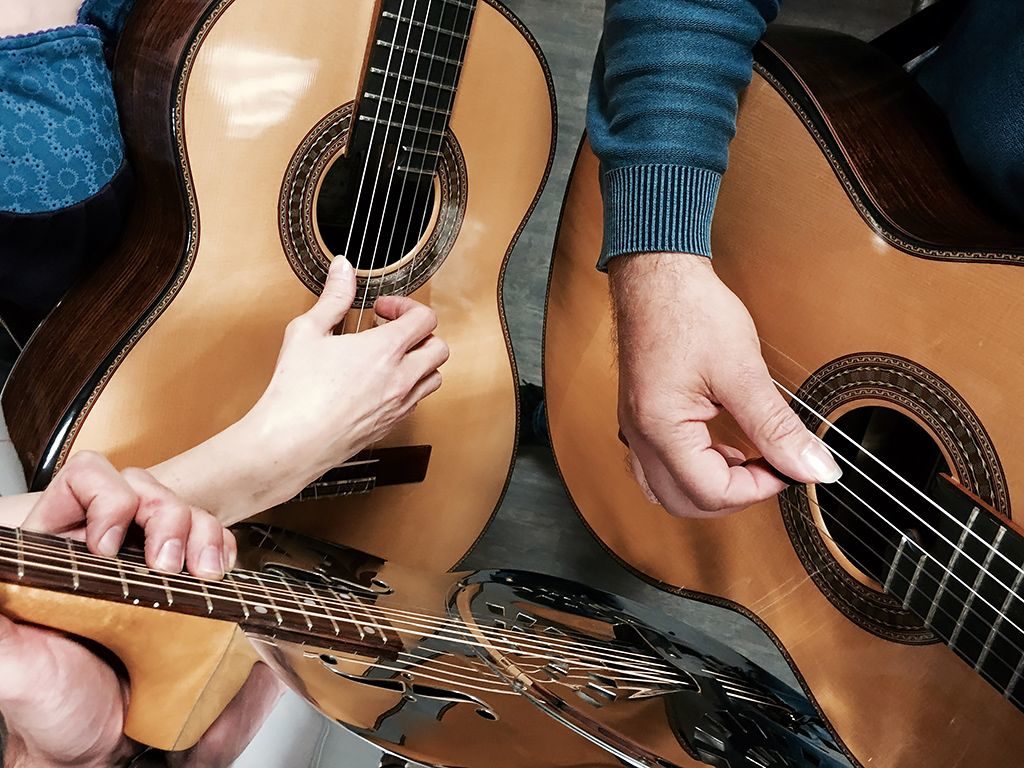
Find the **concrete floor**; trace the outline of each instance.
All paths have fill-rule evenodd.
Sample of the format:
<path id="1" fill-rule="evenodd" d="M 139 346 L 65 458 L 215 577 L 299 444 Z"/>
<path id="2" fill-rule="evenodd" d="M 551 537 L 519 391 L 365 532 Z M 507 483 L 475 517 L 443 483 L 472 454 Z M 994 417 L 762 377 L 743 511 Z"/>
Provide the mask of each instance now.
<path id="1" fill-rule="evenodd" d="M 585 581 L 599 587 L 621 593 L 706 628 L 720 640 L 730 643 L 783 678 L 792 678 L 781 657 L 755 625 L 729 612 L 682 600 L 661 592 L 631 575 L 613 561 L 582 525 L 561 485 L 548 451 L 531 447 L 521 453 L 507 497 L 488 532 L 465 563 L 471 567 L 511 566 Z M 584 108 L 593 57 L 600 31 L 604 0 L 504 0 L 534 32 L 546 54 L 556 82 L 559 116 L 558 152 L 552 175 L 540 204 L 513 254 L 506 278 L 505 303 L 521 378 L 540 384 L 542 328 L 545 288 L 554 234 L 569 171 L 584 124 Z M 285 705 L 292 719 L 265 732 L 250 754 L 262 753 L 264 759 L 245 761 L 246 766 L 313 765 L 371 768 L 379 760 L 375 752 L 355 744 L 337 729 L 325 730 L 318 722 L 302 718 L 305 730 L 297 733 L 294 723 L 301 706 L 292 700 Z M 780 22 L 837 28 L 867 39 L 902 19 L 910 10 L 910 0 L 786 0 Z M 314 742 L 308 762 L 270 756 L 279 753 L 281 743 Z"/>

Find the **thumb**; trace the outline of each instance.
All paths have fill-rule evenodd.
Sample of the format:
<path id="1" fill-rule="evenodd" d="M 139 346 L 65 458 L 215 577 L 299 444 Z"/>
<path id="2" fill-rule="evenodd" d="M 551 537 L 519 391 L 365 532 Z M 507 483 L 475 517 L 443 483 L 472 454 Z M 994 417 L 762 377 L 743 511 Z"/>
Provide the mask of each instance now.
<path id="1" fill-rule="evenodd" d="M 306 314 L 320 328 L 326 333 L 330 332 L 343 321 L 354 300 L 356 291 L 356 280 L 354 268 L 344 257 L 338 256 L 332 263 L 321 295 L 316 303 Z"/>
<path id="2" fill-rule="evenodd" d="M 810 432 L 774 386 L 766 367 L 762 364 L 754 375 L 732 377 L 732 382 L 744 382 L 743 386 L 733 386 L 715 394 L 762 455 L 775 469 L 797 481 L 807 483 L 833 483 L 841 477 L 842 470 L 822 441 Z"/>

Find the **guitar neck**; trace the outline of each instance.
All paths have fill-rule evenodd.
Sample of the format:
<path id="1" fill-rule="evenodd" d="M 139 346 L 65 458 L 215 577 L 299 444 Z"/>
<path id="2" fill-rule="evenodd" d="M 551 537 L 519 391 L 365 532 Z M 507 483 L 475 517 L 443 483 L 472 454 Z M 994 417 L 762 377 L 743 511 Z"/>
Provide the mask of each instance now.
<path id="1" fill-rule="evenodd" d="M 185 573 L 169 574 L 148 569 L 141 552 L 126 550 L 115 559 L 93 555 L 82 543 L 65 538 L 0 526 L 0 582 L 99 600 L 237 623 L 244 629 L 261 630 L 296 639 L 328 641 L 332 647 L 356 654 L 385 657 L 397 652 L 398 640 L 367 595 L 358 596 L 349 590 L 340 591 L 327 583 L 317 584 L 261 572 L 236 570 L 219 581 L 203 580 Z"/>
<path id="2" fill-rule="evenodd" d="M 893 550 L 887 558 L 888 572 L 878 575 L 886 590 L 922 619 L 928 628 L 1015 705 L 1024 709 L 1024 603 L 1020 591 L 1024 578 L 1024 538 L 1000 516 L 946 480 L 938 484 L 934 501 L 943 514 L 932 516 L 932 526 L 893 541 Z"/>

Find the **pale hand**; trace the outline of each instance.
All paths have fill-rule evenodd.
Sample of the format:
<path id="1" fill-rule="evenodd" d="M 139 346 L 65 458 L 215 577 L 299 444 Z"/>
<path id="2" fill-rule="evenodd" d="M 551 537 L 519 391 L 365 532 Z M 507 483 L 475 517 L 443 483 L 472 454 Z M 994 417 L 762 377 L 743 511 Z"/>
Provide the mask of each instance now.
<path id="1" fill-rule="evenodd" d="M 773 469 L 798 482 L 834 482 L 842 473 L 826 447 L 808 431 L 774 386 L 762 357 L 754 323 L 740 300 L 720 281 L 707 258 L 686 254 L 649 254 L 613 259 L 609 270 L 616 317 L 619 371 L 619 425 L 629 445 L 634 473 L 649 499 L 678 516 L 704 517 L 728 514 L 775 495 L 786 486 Z M 713 444 L 707 424 L 725 408 L 763 457 L 751 460 L 736 446 Z"/>
<path id="2" fill-rule="evenodd" d="M 400 421 L 409 415 L 420 401 L 441 386 L 440 367 L 449 357 L 447 344 L 434 334 L 438 319 L 432 310 L 411 298 L 396 296 L 378 298 L 373 309 L 379 324 L 357 333 L 334 334 L 354 301 L 356 289 L 355 272 L 347 261 L 339 257 L 333 264 L 321 296 L 313 308 L 289 323 L 271 382 L 253 410 L 242 420 L 249 425 L 258 424 L 257 444 L 268 445 L 300 474 L 287 484 L 294 495 L 310 481 L 381 439 Z"/>
<path id="3" fill-rule="evenodd" d="M 138 748 L 122 734 L 128 689 L 113 668 L 86 645 L 58 632 L 13 622 L 0 614 L 0 709 L 9 732 L 3 764 L 20 768 L 49 768 L 53 767 L 104 768 L 123 764 Z M 117 553 L 130 526 L 139 525 L 144 529 L 146 561 L 152 568 L 178 573 L 186 564 L 191 572 L 203 578 L 218 578 L 235 562 L 235 539 L 205 511 L 188 506 L 143 470 L 118 471 L 97 454 L 81 453 L 72 457 L 38 500 L 23 524 L 25 529 L 49 533 L 60 533 L 84 540 L 92 553 L 109 557 Z M 221 719 L 253 715 L 253 709 L 266 710 L 279 694 L 278 686 L 263 673 L 255 674 Z M 262 719 L 238 724 L 236 731 L 216 725 L 196 748 L 198 753 L 236 756 Z M 182 764 L 229 765 L 228 760 Z"/>

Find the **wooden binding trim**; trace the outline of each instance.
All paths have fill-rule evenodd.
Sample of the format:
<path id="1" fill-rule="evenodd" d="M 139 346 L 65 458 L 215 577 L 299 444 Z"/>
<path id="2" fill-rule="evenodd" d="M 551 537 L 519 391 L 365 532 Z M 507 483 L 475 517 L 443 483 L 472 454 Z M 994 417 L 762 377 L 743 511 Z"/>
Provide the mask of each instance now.
<path id="1" fill-rule="evenodd" d="M 1000 216 L 971 178 L 945 125 L 945 117 L 908 74 L 879 50 L 852 37 L 832 31 L 773 26 L 755 52 L 755 66 L 797 112 L 822 149 L 853 202 L 869 225 L 894 247 L 923 257 L 948 260 L 1006 263 L 1024 263 L 1024 228 Z"/>
<path id="2" fill-rule="evenodd" d="M 136 200 L 120 245 L 83 284 L 70 292 L 39 329 L 14 368 L 2 396 L 12 438 L 32 487 L 38 489 L 47 483 L 56 458 L 52 453 L 61 443 L 94 387 L 93 381 L 107 366 L 102 363 L 118 350 L 142 317 L 149 315 L 183 267 L 190 229 L 181 171 L 176 161 L 173 103 L 178 89 L 177 73 L 197 27 L 215 3 L 210 0 L 139 0 L 119 43 L 115 63 L 115 85 L 129 160 L 137 175 Z M 157 14 L 163 20 L 159 25 L 146 22 Z"/>

